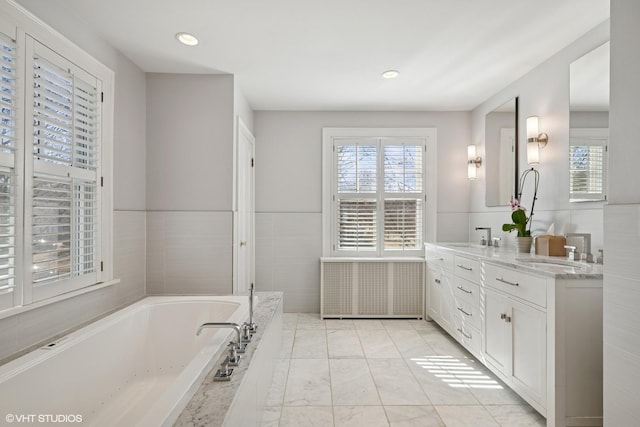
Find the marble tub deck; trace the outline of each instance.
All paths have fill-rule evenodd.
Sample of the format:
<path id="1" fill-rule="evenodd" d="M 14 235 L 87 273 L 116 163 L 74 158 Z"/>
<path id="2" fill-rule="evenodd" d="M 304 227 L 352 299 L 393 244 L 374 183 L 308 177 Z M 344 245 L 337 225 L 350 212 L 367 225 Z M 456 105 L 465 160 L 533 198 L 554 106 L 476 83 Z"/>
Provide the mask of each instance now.
<path id="1" fill-rule="evenodd" d="M 414 426 L 474 426 L 546 426 L 545 419 L 500 381 L 434 323 L 420 320 L 321 320 L 317 314 L 284 314 L 282 347 L 276 363 L 273 381 L 267 400 L 262 422 L 264 427 L 283 427 L 328 426 L 343 427 Z"/>
<path id="2" fill-rule="evenodd" d="M 232 405 L 235 395 L 247 373 L 251 360 L 259 347 L 267 328 L 272 321 L 282 302 L 282 292 L 256 292 L 258 302 L 254 309 L 254 321 L 258 326 L 257 331 L 242 357 L 239 366 L 234 368 L 234 374 L 229 382 L 214 382 L 214 376 L 222 360 L 217 361 L 176 421 L 174 427 L 189 426 L 214 427 L 223 425 L 226 416 Z M 255 408 L 247 408 L 248 411 Z"/>

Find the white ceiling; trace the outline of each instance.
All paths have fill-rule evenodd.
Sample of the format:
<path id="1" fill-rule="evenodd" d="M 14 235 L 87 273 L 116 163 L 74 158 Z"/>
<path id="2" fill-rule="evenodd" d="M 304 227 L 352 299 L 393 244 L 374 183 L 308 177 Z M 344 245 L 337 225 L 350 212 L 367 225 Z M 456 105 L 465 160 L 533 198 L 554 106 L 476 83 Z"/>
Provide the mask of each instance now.
<path id="1" fill-rule="evenodd" d="M 233 73 L 241 89 L 255 110 L 470 110 L 609 17 L 609 0 L 251 0 L 17 0 L 27 7 L 46 3 L 46 7 L 64 8 L 81 19 L 145 71 L 177 73 Z M 176 41 L 175 34 L 182 31 L 189 32 L 201 39 L 197 47 L 183 46 Z M 379 74 L 388 69 L 397 69 L 402 74 L 394 80 L 383 80 Z"/>

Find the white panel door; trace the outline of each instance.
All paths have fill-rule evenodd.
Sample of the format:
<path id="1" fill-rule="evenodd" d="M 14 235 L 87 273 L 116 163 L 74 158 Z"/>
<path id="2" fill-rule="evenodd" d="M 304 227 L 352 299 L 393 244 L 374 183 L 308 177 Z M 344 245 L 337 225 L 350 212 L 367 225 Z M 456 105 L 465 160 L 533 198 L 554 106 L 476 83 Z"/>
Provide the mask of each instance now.
<path id="1" fill-rule="evenodd" d="M 254 229 L 255 218 L 254 195 L 254 168 L 255 164 L 254 155 L 255 138 L 239 118 L 237 135 L 238 139 L 237 172 L 237 238 L 235 251 L 237 255 L 237 282 L 234 290 L 236 294 L 246 293 L 254 282 L 255 264 L 254 258 L 255 254 Z"/>

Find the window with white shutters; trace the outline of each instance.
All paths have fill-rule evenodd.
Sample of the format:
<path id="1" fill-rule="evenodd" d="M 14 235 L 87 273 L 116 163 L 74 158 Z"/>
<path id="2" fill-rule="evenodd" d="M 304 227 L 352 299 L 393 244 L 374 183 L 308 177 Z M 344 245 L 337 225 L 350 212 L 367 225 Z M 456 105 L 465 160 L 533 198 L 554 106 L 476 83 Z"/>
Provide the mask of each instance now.
<path id="1" fill-rule="evenodd" d="M 569 153 L 569 184 L 571 201 L 594 201 L 606 199 L 606 161 L 608 137 L 608 129 L 586 128 L 584 129 L 571 129 Z"/>
<path id="2" fill-rule="evenodd" d="M 73 64 L 35 41 L 32 65 L 33 75 L 32 95 L 33 101 L 32 178 L 28 184 L 31 189 L 31 196 L 26 202 L 32 214 L 25 222 L 26 232 L 31 244 L 31 282 L 33 286 L 33 302 L 95 283 L 99 267 L 100 231 L 100 195 L 99 188 L 100 166 L 100 89 L 98 80 Z"/>
<path id="3" fill-rule="evenodd" d="M 58 34 L 9 5 L 0 4 L 0 123 L 0 308 L 1 316 L 11 315 L 38 306 L 113 284 L 111 171 L 112 167 L 113 104 L 112 95 L 114 76 L 113 72 Z"/>
<path id="4" fill-rule="evenodd" d="M 17 206 L 15 176 L 15 152 L 17 144 L 17 130 L 16 126 L 17 104 L 17 66 L 16 43 L 7 35 L 0 32 L 0 115 L 1 119 L 0 128 L 0 283 L 0 310 L 10 307 L 14 304 L 13 294 L 16 286 L 15 279 L 16 257 L 16 210 Z"/>
<path id="5" fill-rule="evenodd" d="M 334 138 L 332 142 L 332 185 L 331 196 L 332 216 L 331 221 L 333 232 L 331 248 L 334 255 L 359 255 L 380 256 L 398 254 L 412 255 L 420 252 L 424 241 L 425 223 L 424 209 L 426 196 L 425 172 L 426 138 L 416 137 L 397 138 L 389 137 Z"/>

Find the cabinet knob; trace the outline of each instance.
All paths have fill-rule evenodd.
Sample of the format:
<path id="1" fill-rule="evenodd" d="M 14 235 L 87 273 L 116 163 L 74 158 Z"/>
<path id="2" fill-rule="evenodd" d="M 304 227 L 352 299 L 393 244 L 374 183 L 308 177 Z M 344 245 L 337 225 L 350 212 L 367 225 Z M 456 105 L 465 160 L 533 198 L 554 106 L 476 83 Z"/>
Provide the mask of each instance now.
<path id="1" fill-rule="evenodd" d="M 501 313 L 500 315 L 500 319 L 504 320 L 506 317 L 506 313 Z"/>
<path id="2" fill-rule="evenodd" d="M 507 316 L 506 315 L 505 320 L 507 323 L 511 323 L 511 316 Z"/>
<path id="3" fill-rule="evenodd" d="M 434 280 L 436 284 L 437 283 L 440 284 L 441 283 L 440 279 L 436 279 Z"/>

